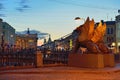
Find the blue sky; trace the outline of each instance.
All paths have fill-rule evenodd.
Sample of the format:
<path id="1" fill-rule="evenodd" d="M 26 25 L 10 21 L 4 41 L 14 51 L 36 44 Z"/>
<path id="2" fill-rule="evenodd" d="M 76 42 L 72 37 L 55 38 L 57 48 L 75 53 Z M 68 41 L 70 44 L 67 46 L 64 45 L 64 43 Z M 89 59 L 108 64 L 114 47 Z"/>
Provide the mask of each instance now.
<path id="1" fill-rule="evenodd" d="M 24 11 L 25 12 L 20 12 L 16 10 L 15 10 L 18 6 L 19 8 L 19 3 L 17 3 L 21 0 L 5 0 L 1 2 L 4 4 L 5 9 L 2 11 L 0 11 L 0 13 L 6 14 L 4 15 L 7 17 L 0 17 L 5 21 L 9 23 L 11 25 L 17 30 L 15 31 L 23 31 L 27 29 L 28 28 L 38 30 L 42 32 L 48 33 L 51 34 L 52 40 L 57 39 L 63 36 L 72 32 L 77 26 L 74 20 L 74 18 L 78 16 L 86 19 L 89 15 L 90 18 L 94 18 L 96 22 L 100 21 L 101 20 L 111 20 L 111 17 L 113 21 L 114 20 L 116 15 L 118 15 L 118 9 L 120 9 L 120 0 L 26 0 L 29 2 L 27 3 L 30 7 L 29 9 Z"/>

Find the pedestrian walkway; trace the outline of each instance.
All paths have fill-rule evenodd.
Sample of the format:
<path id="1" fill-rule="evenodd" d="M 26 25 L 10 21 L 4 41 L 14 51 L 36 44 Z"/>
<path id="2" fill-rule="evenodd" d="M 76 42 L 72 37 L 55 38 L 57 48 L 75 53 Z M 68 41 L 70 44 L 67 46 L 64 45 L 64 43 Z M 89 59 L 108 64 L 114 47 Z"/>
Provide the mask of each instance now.
<path id="1" fill-rule="evenodd" d="M 116 66 L 114 67 L 108 67 L 99 69 L 87 68 L 71 67 L 64 66 L 58 67 L 47 67 L 35 68 L 25 69 L 9 70 L 0 71 L 0 80 L 120 80 L 120 64 L 116 64 Z"/>
<path id="2" fill-rule="evenodd" d="M 116 64 L 116 66 L 114 67 L 98 68 L 99 69 L 95 68 L 85 68 L 73 67 L 63 66 L 57 67 L 59 66 L 53 67 L 54 66 L 50 67 L 46 66 L 48 67 L 33 68 L 29 68 L 27 69 L 25 68 L 26 69 L 22 69 L 8 70 L 4 70 L 2 71 L 1 69 L 0 74 L 16 73 L 30 73 L 28 74 L 35 73 L 62 73 L 66 72 L 69 73 L 67 72 L 72 73 L 76 72 L 81 73 L 107 73 L 116 72 L 120 72 L 120 64 Z"/>

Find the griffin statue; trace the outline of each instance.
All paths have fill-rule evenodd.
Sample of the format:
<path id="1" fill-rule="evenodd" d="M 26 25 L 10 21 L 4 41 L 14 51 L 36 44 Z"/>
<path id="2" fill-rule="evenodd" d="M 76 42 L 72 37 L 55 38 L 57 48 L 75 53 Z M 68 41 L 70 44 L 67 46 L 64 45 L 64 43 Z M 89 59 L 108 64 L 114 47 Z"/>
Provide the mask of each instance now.
<path id="1" fill-rule="evenodd" d="M 87 49 L 87 52 L 85 53 L 94 53 L 92 54 L 97 53 L 101 53 L 105 54 L 106 53 L 110 53 L 110 52 L 107 46 L 104 44 L 103 39 L 106 29 L 106 24 L 101 22 L 96 26 L 95 26 L 93 18 L 91 21 L 89 18 L 89 16 L 83 25 L 81 25 L 74 30 L 73 33 L 76 32 L 78 33 L 78 35 L 75 42 L 75 47 L 73 49 L 73 53 L 75 53 L 80 49 L 78 48 L 83 47 Z"/>

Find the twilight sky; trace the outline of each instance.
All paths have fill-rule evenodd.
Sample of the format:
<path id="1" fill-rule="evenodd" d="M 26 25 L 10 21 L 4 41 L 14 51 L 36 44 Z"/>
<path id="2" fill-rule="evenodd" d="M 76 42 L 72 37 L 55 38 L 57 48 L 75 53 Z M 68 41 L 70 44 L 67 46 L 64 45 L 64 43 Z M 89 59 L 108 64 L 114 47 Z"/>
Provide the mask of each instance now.
<path id="1" fill-rule="evenodd" d="M 22 12 L 15 10 L 18 6 L 19 8 L 19 3 L 17 3 L 21 0 L 1 0 L 4 5 L 5 9 L 1 11 L 0 12 L 0 13 L 5 14 L 6 17 L 1 17 L 4 21 L 9 23 L 11 25 L 17 30 L 15 31 L 23 31 L 27 29 L 28 28 L 38 30 L 42 32 L 48 33 L 51 34 L 52 40 L 57 39 L 63 36 L 72 32 L 77 26 L 74 20 L 74 18 L 78 16 L 85 19 L 89 16 L 90 18 L 94 18 L 96 22 L 100 21 L 101 20 L 114 20 L 116 15 L 118 15 L 118 9 L 120 9 L 120 0 L 25 0 L 29 2 L 25 3 L 27 4 L 31 7 L 30 8 Z"/>

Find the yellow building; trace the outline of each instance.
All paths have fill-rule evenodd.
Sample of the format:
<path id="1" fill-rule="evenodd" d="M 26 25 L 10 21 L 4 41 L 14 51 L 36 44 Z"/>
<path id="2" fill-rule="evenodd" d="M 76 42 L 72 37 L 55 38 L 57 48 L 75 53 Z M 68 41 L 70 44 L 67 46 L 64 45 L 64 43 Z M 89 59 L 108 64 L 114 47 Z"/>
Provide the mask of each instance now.
<path id="1" fill-rule="evenodd" d="M 37 49 L 37 34 L 20 34 L 18 35 L 17 33 L 16 38 L 16 47 L 24 49 L 27 48 L 25 49 L 32 48 Z"/>
<path id="2" fill-rule="evenodd" d="M 115 43 L 116 30 L 116 28 L 115 21 L 107 21 L 105 22 L 107 27 L 105 37 L 105 43 L 110 46 L 114 41 Z"/>
<path id="3" fill-rule="evenodd" d="M 120 52 L 120 15 L 119 15 L 117 16 L 116 17 L 116 38 L 115 45 L 117 53 Z"/>
<path id="4" fill-rule="evenodd" d="M 119 53 L 120 51 L 120 15 L 118 15 L 117 17 L 116 15 L 116 20 L 114 21 L 107 21 L 105 22 L 107 27 L 105 36 L 104 39 L 106 40 L 104 40 L 106 44 L 107 44 L 109 48 L 113 50 L 114 53 Z"/>

